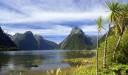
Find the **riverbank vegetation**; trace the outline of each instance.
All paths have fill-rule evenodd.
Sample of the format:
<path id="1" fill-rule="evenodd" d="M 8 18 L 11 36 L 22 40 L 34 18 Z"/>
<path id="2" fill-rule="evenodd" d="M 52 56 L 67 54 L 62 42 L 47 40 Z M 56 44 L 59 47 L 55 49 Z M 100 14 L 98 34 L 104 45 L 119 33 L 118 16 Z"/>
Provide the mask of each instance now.
<path id="1" fill-rule="evenodd" d="M 99 61 L 98 59 L 99 64 L 98 64 L 99 66 L 98 71 L 99 69 L 99 73 L 107 74 L 110 75 L 110 73 L 112 73 L 116 75 L 128 75 L 126 74 L 127 72 L 128 60 L 127 56 L 128 58 L 128 50 L 127 52 L 128 44 L 128 28 L 127 30 L 128 26 L 128 4 L 126 3 L 122 4 L 124 3 L 112 2 L 106 2 L 107 6 L 110 11 L 110 15 L 108 20 L 109 20 L 108 22 L 109 30 L 100 40 L 100 44 L 98 50 L 98 55 Z M 103 27 L 102 25 L 101 27 Z"/>

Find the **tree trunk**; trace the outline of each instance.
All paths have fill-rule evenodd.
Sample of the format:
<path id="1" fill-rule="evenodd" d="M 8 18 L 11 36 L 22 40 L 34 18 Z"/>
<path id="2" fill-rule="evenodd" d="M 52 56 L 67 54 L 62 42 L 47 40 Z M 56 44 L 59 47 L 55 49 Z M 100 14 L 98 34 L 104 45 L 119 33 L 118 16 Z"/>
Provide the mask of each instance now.
<path id="1" fill-rule="evenodd" d="M 113 56 L 113 60 L 115 60 L 115 56 L 117 49 L 119 46 L 121 39 L 126 28 L 126 26 L 123 26 L 121 30 L 121 33 L 116 44 L 115 48 L 114 49 Z"/>
<path id="2" fill-rule="evenodd" d="M 118 75 L 122 75 L 120 70 L 117 74 Z"/>
<path id="3" fill-rule="evenodd" d="M 103 68 L 106 68 L 106 53 L 107 47 L 107 43 L 108 31 L 105 38 L 105 44 L 103 54 Z"/>
<path id="4" fill-rule="evenodd" d="M 98 73 L 98 55 L 99 43 L 99 33 L 98 31 L 97 38 L 97 45 L 96 58 L 96 75 L 100 75 Z"/>
<path id="5" fill-rule="evenodd" d="M 106 57 L 107 45 L 107 39 L 109 34 L 110 28 L 110 23 L 109 25 L 109 29 L 106 35 L 105 40 L 105 44 L 103 54 L 103 68 L 106 68 Z"/>
<path id="6" fill-rule="evenodd" d="M 126 30 L 126 26 L 124 25 L 121 29 L 121 33 L 116 44 L 115 48 L 114 49 L 113 56 L 113 60 L 115 60 L 115 56 L 117 49 L 118 48 L 123 35 L 124 31 Z"/>
<path id="7" fill-rule="evenodd" d="M 115 74 L 117 75 L 122 75 L 121 70 L 121 69 L 117 71 L 115 71 Z"/>
<path id="8" fill-rule="evenodd" d="M 119 46 L 122 36 L 119 36 L 118 40 L 114 49 L 113 56 L 113 60 L 115 60 L 115 56 L 117 49 Z"/>

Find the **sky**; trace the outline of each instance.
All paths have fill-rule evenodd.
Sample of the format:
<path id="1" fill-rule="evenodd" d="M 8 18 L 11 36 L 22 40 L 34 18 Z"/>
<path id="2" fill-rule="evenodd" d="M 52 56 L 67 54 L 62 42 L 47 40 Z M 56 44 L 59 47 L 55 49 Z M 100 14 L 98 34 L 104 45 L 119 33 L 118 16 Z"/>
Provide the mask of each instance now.
<path id="1" fill-rule="evenodd" d="M 52 41 L 59 43 L 71 32 L 72 28 L 76 26 L 80 28 L 84 31 L 86 35 L 96 35 L 97 33 L 96 21 L 99 16 L 100 16 L 104 19 L 108 18 L 109 13 L 110 13 L 105 4 L 105 0 L 5 0 L 0 0 L 0 25 L 5 32 L 9 34 L 13 35 L 16 33 L 23 33 L 27 31 L 31 31 L 35 34 L 39 34 L 43 36 L 45 38 Z M 126 3 L 127 2 L 128 2 L 127 0 L 115 0 L 117 1 Z M 111 0 L 106 0 L 107 1 L 113 1 Z M 104 29 L 103 32 L 104 33 L 105 33 Z"/>

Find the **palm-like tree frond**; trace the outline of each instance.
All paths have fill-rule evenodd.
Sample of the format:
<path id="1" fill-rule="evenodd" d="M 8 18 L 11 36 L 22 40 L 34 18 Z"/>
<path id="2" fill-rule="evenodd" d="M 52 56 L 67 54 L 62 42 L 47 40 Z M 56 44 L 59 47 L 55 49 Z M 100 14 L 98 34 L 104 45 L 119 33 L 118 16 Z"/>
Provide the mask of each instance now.
<path id="1" fill-rule="evenodd" d="M 123 4 L 116 2 L 106 2 L 107 6 L 111 12 L 110 18 L 110 22 L 113 23 L 114 27 L 115 27 L 114 30 L 117 36 L 118 35 L 119 35 L 118 38 L 117 42 L 113 51 L 113 58 L 115 61 L 115 57 L 116 51 L 120 43 L 121 39 L 126 27 L 128 24 L 128 4 Z"/>
<path id="2" fill-rule="evenodd" d="M 116 2 L 106 2 L 106 4 L 108 8 L 111 12 L 110 19 L 111 22 L 116 22 L 114 21 L 118 19 L 118 15 L 120 14 L 121 7 L 120 9 L 120 4 Z"/>
<path id="3" fill-rule="evenodd" d="M 101 31 L 102 25 L 102 18 L 100 16 L 97 21 L 98 32 L 99 31 Z"/>
<path id="4" fill-rule="evenodd" d="M 118 33 L 121 34 L 118 32 L 121 32 L 124 26 L 122 26 L 127 24 L 123 24 L 128 22 L 123 22 L 127 19 L 125 18 L 128 17 L 128 4 L 121 4 L 117 2 L 106 2 L 107 6 L 111 12 L 110 19 L 110 21 L 116 26 L 114 27 L 119 27 L 115 29 L 117 30 L 115 30 L 117 34 Z"/>

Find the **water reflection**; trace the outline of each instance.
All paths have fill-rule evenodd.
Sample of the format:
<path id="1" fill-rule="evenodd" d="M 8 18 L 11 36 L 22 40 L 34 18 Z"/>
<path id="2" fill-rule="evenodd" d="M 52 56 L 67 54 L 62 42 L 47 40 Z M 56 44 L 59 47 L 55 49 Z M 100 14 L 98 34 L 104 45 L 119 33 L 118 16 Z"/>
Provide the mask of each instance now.
<path id="1" fill-rule="evenodd" d="M 78 51 L 62 50 L 44 50 L 42 51 L 21 51 L 1 52 L 0 55 L 0 70 L 1 70 L 0 72 L 13 71 L 32 71 L 36 70 L 34 71 L 38 70 L 45 71 L 50 69 L 61 68 L 69 67 L 74 66 L 70 63 L 66 62 L 61 62 L 65 59 L 80 58 L 88 57 L 92 57 L 96 55 L 92 52 L 88 51 Z M 2 75 L 1 73 L 0 75 Z"/>
<path id="2" fill-rule="evenodd" d="M 7 53 L 0 53 L 0 69 L 1 73 L 9 71 L 17 70 L 21 70 L 24 71 L 29 70 L 34 67 L 38 67 L 41 63 L 42 65 L 43 60 L 43 59 L 44 58 L 39 55 L 34 55 L 30 54 L 26 55 L 27 54 L 22 55 L 18 55 L 16 54 L 12 55 Z"/>
<path id="3" fill-rule="evenodd" d="M 9 56 L 3 53 L 0 53 L 0 70 L 2 70 L 2 66 L 6 66 L 4 65 L 7 64 L 9 60 Z"/>

